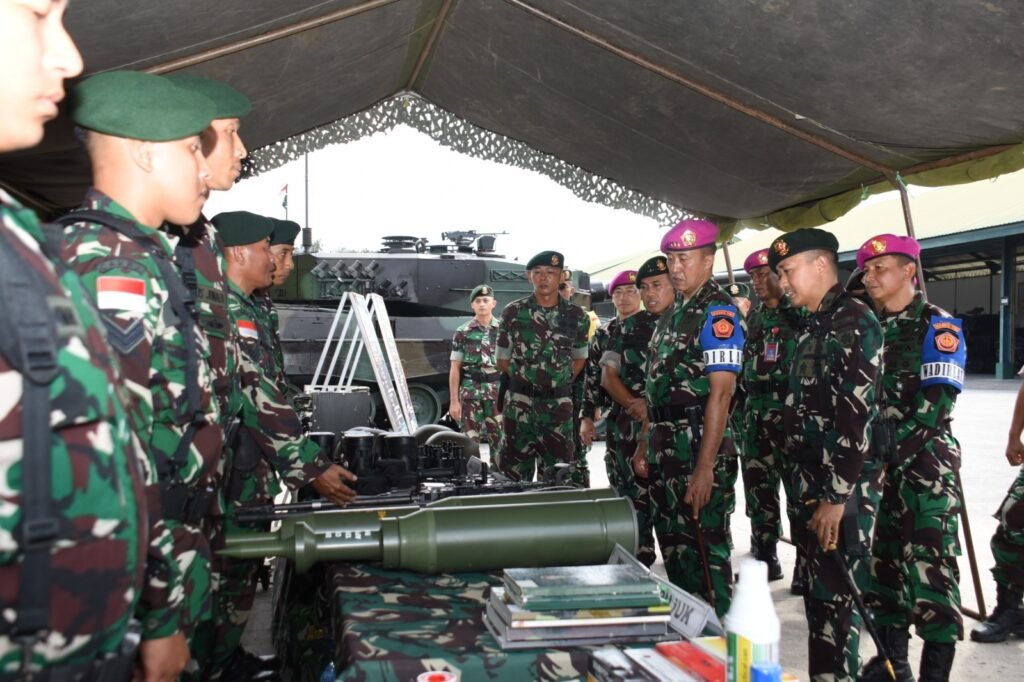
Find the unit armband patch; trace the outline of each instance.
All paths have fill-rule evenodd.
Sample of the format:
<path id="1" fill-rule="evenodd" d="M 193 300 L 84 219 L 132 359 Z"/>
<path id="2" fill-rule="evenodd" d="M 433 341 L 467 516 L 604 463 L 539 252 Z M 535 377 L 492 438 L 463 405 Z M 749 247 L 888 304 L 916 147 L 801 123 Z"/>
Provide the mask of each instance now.
<path id="1" fill-rule="evenodd" d="M 742 368 L 743 352 L 745 336 L 740 323 L 740 314 L 735 306 L 725 305 L 721 306 L 710 306 L 700 337 L 700 341 L 705 365 L 705 373 L 721 371 L 740 372 Z"/>
<path id="2" fill-rule="evenodd" d="M 966 361 L 966 346 L 963 336 L 963 327 L 961 319 L 937 316 L 932 318 L 923 343 L 921 361 L 921 371 L 922 387 L 944 384 L 952 387 L 958 392 L 963 389 Z"/>

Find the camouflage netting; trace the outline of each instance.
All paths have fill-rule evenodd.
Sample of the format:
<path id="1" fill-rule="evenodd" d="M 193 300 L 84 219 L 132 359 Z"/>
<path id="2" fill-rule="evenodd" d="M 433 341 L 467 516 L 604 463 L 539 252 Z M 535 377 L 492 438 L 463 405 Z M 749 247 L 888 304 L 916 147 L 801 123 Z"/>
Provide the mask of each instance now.
<path id="1" fill-rule="evenodd" d="M 598 176 L 549 154 L 542 153 L 521 142 L 476 126 L 412 93 L 402 93 L 354 115 L 253 151 L 245 161 L 243 177 L 252 177 L 300 158 L 305 154 L 336 144 L 343 144 L 405 124 L 459 153 L 540 173 L 566 187 L 583 200 L 625 210 L 652 218 L 665 227 L 672 225 L 690 214 L 682 209 L 626 187 L 608 178 Z"/>

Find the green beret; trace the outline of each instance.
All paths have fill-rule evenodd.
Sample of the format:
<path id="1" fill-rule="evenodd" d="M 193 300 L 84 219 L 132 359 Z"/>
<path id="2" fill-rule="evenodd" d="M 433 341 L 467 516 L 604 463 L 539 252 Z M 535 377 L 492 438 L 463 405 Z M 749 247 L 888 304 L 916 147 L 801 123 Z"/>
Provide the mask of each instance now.
<path id="1" fill-rule="evenodd" d="M 816 250 L 824 250 L 838 253 L 838 240 L 832 233 L 816 228 L 803 228 L 778 237 L 770 244 L 768 256 L 769 266 L 775 272 L 779 263 L 789 257 L 805 251 Z"/>
<path id="2" fill-rule="evenodd" d="M 668 275 L 669 273 L 667 263 L 667 259 L 663 256 L 659 255 L 651 258 L 643 263 L 638 269 L 636 280 L 638 285 L 643 279 L 663 274 Z"/>
<path id="3" fill-rule="evenodd" d="M 177 86 L 206 97 L 213 102 L 215 108 L 214 119 L 242 118 L 251 112 L 252 106 L 250 100 L 237 90 L 224 82 L 186 73 L 176 73 L 166 76 Z"/>
<path id="4" fill-rule="evenodd" d="M 297 222 L 289 220 L 283 220 L 271 218 L 274 223 L 274 229 L 270 241 L 270 245 L 294 245 L 295 240 L 301 230 L 300 226 Z"/>
<path id="5" fill-rule="evenodd" d="M 275 227 L 273 219 L 246 211 L 223 212 L 214 217 L 211 221 L 222 238 L 224 246 L 241 246 L 256 243 L 266 239 L 271 235 Z"/>
<path id="6" fill-rule="evenodd" d="M 493 297 L 494 295 L 493 288 L 486 285 L 479 285 L 472 290 L 469 301 L 471 305 L 477 297 L 488 296 Z"/>
<path id="7" fill-rule="evenodd" d="M 745 283 L 734 283 L 730 284 L 727 284 L 724 288 L 727 294 L 731 297 L 740 297 L 750 299 L 752 299 L 750 287 Z"/>
<path id="8" fill-rule="evenodd" d="M 204 96 L 177 86 L 165 77 L 134 71 L 114 71 L 97 74 L 79 83 L 74 89 L 71 116 L 76 124 L 86 129 L 114 136 L 154 142 L 162 142 L 182 139 L 198 134 L 207 128 L 215 116 L 215 105 Z"/>
<path id="9" fill-rule="evenodd" d="M 554 251 L 544 251 L 537 254 L 530 259 L 525 268 L 529 270 L 539 266 L 546 266 L 564 268 L 564 258 L 561 253 Z"/>

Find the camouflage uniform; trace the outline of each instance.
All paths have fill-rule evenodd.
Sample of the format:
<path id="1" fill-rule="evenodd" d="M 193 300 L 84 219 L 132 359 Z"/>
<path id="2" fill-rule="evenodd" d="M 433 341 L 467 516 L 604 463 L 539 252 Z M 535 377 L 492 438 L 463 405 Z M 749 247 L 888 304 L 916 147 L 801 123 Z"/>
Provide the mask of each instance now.
<path id="1" fill-rule="evenodd" d="M 817 538 L 807 527 L 819 501 L 847 505 L 837 550 L 845 557 L 859 590 L 865 589 L 868 577 L 868 553 L 881 486 L 882 464 L 870 458 L 871 423 L 876 416 L 876 389 L 880 379 L 882 335 L 879 323 L 866 305 L 850 297 L 838 283 L 826 293 L 817 312 L 808 312 L 799 331 L 783 413 L 786 441 L 783 457 L 784 474 L 796 496 L 797 513 L 792 526 L 793 540 L 807 551 L 807 591 L 803 597 L 809 626 L 809 672 L 812 679 L 856 679 L 859 665 L 858 649 L 861 620 L 834 556 L 820 550 Z"/>
<path id="2" fill-rule="evenodd" d="M 191 320 L 182 321 L 173 310 L 167 284 L 153 254 L 142 244 L 102 224 L 76 223 L 66 227 L 62 257 L 80 275 L 91 295 L 95 297 L 110 345 L 118 352 L 125 377 L 124 384 L 132 397 L 131 422 L 164 491 L 164 529 L 170 536 L 179 570 L 166 579 L 150 580 L 142 596 L 145 609 L 144 638 L 166 637 L 180 630 L 190 638 L 198 622 L 210 616 L 210 555 L 207 541 L 196 522 L 182 520 L 185 516 L 167 512 L 167 486 L 185 485 L 192 494 L 216 481 L 223 439 L 219 404 L 212 392 L 213 381 L 208 338 Z M 134 223 L 162 258 L 172 259 L 177 237 L 136 223 L 129 212 L 103 193 L 93 189 L 86 194 L 85 207 Z M 186 341 L 182 331 L 187 329 L 194 339 L 198 355 L 198 412 L 190 413 L 187 386 L 188 365 Z"/>
<path id="3" fill-rule="evenodd" d="M 958 581 L 958 515 L 961 503 L 955 475 L 960 466 L 960 448 L 949 427 L 958 390 L 943 382 L 922 386 L 922 347 L 935 342 L 925 337 L 934 320 L 949 314 L 930 304 L 918 293 L 904 311 L 881 317 L 884 334 L 884 372 L 882 382 L 881 418 L 892 423 L 896 436 L 896 451 L 887 468 L 872 550 L 871 589 L 865 597 L 879 626 L 906 629 L 913 623 L 919 636 L 928 642 L 952 643 L 963 637 Z"/>
<path id="4" fill-rule="evenodd" d="M 554 307 L 540 307 L 534 295 L 511 303 L 502 311 L 496 358 L 509 360 L 510 385 L 503 411 L 503 436 L 500 448 L 499 470 L 517 480 L 532 480 L 537 463 L 546 468 L 560 462 L 570 463 L 574 461 L 572 409 L 572 361 L 586 358 L 589 321 L 584 309 L 560 298 Z M 582 482 L 578 472 L 574 480 Z"/>
<path id="5" fill-rule="evenodd" d="M 992 572 L 997 585 L 1011 588 L 1019 592 L 1024 590 L 1024 467 L 1022 467 L 994 517 L 1000 522 L 990 544 L 995 562 Z"/>
<path id="6" fill-rule="evenodd" d="M 745 403 L 741 418 L 744 440 L 741 459 L 746 501 L 746 512 L 751 521 L 752 545 L 753 549 L 776 545 L 782 533 L 779 487 L 781 479 L 781 452 L 785 439 L 782 416 L 790 366 L 795 351 L 798 315 L 784 297 L 776 308 L 769 308 L 763 302 L 751 312 L 748 324 L 749 333 L 745 342 L 743 376 Z M 795 491 L 787 489 L 787 511 L 792 523 L 796 511 L 794 505 Z"/>
<path id="7" fill-rule="evenodd" d="M 284 393 L 290 402 L 301 392 L 299 388 L 291 383 L 286 371 L 285 361 L 280 334 L 280 321 L 278 312 L 269 293 L 269 289 L 261 292 L 254 292 L 253 297 L 257 307 L 261 311 L 260 321 L 264 328 L 265 333 L 261 335 L 261 342 L 273 363 L 275 375 L 273 381 Z"/>
<path id="8" fill-rule="evenodd" d="M 598 327 L 589 341 L 587 362 L 574 382 L 574 396 L 580 407 L 576 417 L 577 424 L 575 428 L 576 466 L 583 474 L 585 487 L 591 486 L 587 458 L 591 446 L 582 444 L 580 428 L 583 418 L 589 418 L 596 424 L 602 416 L 607 417 L 607 413 L 612 404 L 610 397 L 601 385 L 601 358 L 607 347 L 609 335 L 609 326 L 616 323 L 617 317 L 605 325 Z"/>
<path id="9" fill-rule="evenodd" d="M 709 280 L 687 301 L 677 294 L 676 302 L 659 319 L 650 343 L 647 364 L 646 393 L 649 409 L 648 458 L 651 472 L 650 481 L 657 533 L 669 579 L 678 586 L 711 602 L 712 596 L 707 592 L 702 561 L 696 549 L 698 531 L 703 533 L 716 610 L 721 615 L 727 612 L 731 599 L 732 574 L 728 533 L 729 493 L 737 475 L 736 453 L 730 427 L 726 427 L 713 470 L 714 484 L 709 501 L 701 509 L 696 524 L 689 508 L 684 502 L 689 478 L 696 468 L 697 452 L 693 446 L 694 430 L 704 425 L 690 424 L 683 408 L 703 408 L 710 391 L 709 373 L 717 371 L 741 372 L 745 323 L 729 297 L 715 281 Z"/>
<path id="10" fill-rule="evenodd" d="M 637 448 L 642 422 L 634 420 L 621 405 L 614 404 L 606 416 L 606 451 L 605 460 L 609 483 L 621 494 L 632 499 L 638 515 L 639 541 L 637 556 L 647 566 L 652 566 L 656 558 L 654 543 L 654 522 L 650 488 L 650 478 L 641 478 L 635 475 L 631 460 Z M 615 369 L 625 387 L 636 397 L 645 397 L 645 371 L 649 343 L 659 317 L 643 310 L 623 320 L 612 320 L 607 326 L 608 336 L 607 345 L 599 364 Z"/>
<path id="11" fill-rule="evenodd" d="M 485 328 L 474 318 L 461 325 L 454 334 L 450 360 L 461 362 L 461 376 L 458 395 L 451 399 L 460 401 L 462 413 L 459 426 L 464 434 L 479 442 L 481 438 L 481 431 L 485 431 L 492 453 L 497 453 L 500 441 L 501 416 L 497 411 L 498 371 L 496 367 L 496 352 L 499 324 L 497 318 L 492 317 L 490 324 Z"/>
<path id="12" fill-rule="evenodd" d="M 278 474 L 289 488 L 296 489 L 319 477 L 331 464 L 316 444 L 302 436 L 301 422 L 278 384 L 270 378 L 277 374 L 270 342 L 265 341 L 271 334 L 267 318 L 263 315 L 255 297 L 247 295 L 229 280 L 227 307 L 235 338 L 241 351 L 238 372 L 241 385 L 240 408 L 241 424 L 238 436 L 225 452 L 224 504 L 227 510 L 224 522 L 225 534 L 253 530 L 251 525 L 242 526 L 233 520 L 233 512 L 248 506 L 270 504 L 279 490 Z M 221 576 L 214 608 L 212 641 L 213 650 L 203 671 L 206 678 L 216 678 L 225 672 L 224 667 L 238 648 L 255 596 L 258 570 L 263 560 L 222 559 L 217 561 Z"/>
<path id="13" fill-rule="evenodd" d="M 22 570 L 33 570 L 22 543 L 24 461 L 32 457 L 48 460 L 50 502 L 59 527 L 54 544 L 45 548 L 48 558 L 47 600 L 40 606 L 45 609 L 49 627 L 40 641 L 31 644 L 30 665 L 50 668 L 85 665 L 104 655 L 119 652 L 143 585 L 143 569 L 149 581 L 167 580 L 176 571 L 166 533 L 156 526 L 153 545 L 147 548 L 147 519 L 144 484 L 150 482 L 145 457 L 129 429 L 117 363 L 104 339 L 99 317 L 78 277 L 61 264 L 47 244 L 47 236 L 34 215 L 0 189 L 0 247 L 31 268 L 57 322 L 55 378 L 47 385 L 50 412 L 47 416 L 49 447 L 45 452 L 23 453 L 24 430 L 23 376 L 4 355 L 0 355 L 0 387 L 5 405 L 0 414 L 0 675 L 19 670 L 23 643 L 12 641 L 24 593 Z M 3 301 L 5 335 L 14 336 L 16 301 Z M 5 296 L 14 293 L 5 285 Z"/>

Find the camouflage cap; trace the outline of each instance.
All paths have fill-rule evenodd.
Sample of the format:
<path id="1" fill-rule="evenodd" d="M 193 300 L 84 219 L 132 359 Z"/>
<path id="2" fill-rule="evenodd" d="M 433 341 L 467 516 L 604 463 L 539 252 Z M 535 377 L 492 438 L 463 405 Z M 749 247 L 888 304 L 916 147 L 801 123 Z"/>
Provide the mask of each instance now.
<path id="1" fill-rule="evenodd" d="M 275 223 L 271 218 L 245 211 L 223 212 L 214 217 L 211 221 L 222 237 L 224 246 L 239 246 L 251 244 L 267 239 L 274 232 Z"/>
<path id="2" fill-rule="evenodd" d="M 198 134 L 208 127 L 215 115 L 215 106 L 207 97 L 177 86 L 165 77 L 136 71 L 114 71 L 97 74 L 83 81 L 74 88 L 71 115 L 76 124 L 86 129 L 114 136 L 154 142 L 162 142 L 182 139 Z"/>
<path id="3" fill-rule="evenodd" d="M 644 279 L 659 275 L 668 275 L 667 259 L 663 256 L 659 255 L 651 258 L 646 261 L 638 268 L 637 273 L 636 280 L 638 284 Z"/>
<path id="4" fill-rule="evenodd" d="M 546 266 L 564 268 L 564 258 L 561 253 L 554 251 L 542 251 L 534 256 L 527 262 L 526 269 L 529 270 L 539 266 Z"/>
<path id="5" fill-rule="evenodd" d="M 778 237 L 769 245 L 768 263 L 772 270 L 776 271 L 780 262 L 792 256 L 806 251 L 819 250 L 838 252 L 838 240 L 832 233 L 816 228 L 803 228 Z"/>
<path id="6" fill-rule="evenodd" d="M 294 245 L 295 239 L 301 231 L 300 225 L 294 221 L 271 218 L 274 224 L 274 229 L 270 239 L 270 245 Z"/>
<path id="7" fill-rule="evenodd" d="M 745 283 L 740 283 L 732 283 L 725 286 L 725 291 L 729 296 L 734 298 L 739 297 L 748 299 L 752 299 L 750 287 Z"/>
<path id="8" fill-rule="evenodd" d="M 489 296 L 492 297 L 494 296 L 493 288 L 485 284 L 481 284 L 474 288 L 471 293 L 469 300 L 470 304 L 474 302 L 476 298 Z"/>
<path id="9" fill-rule="evenodd" d="M 215 108 L 214 119 L 242 118 L 250 113 L 252 108 L 251 101 L 236 89 L 224 82 L 186 73 L 176 73 L 167 76 L 175 85 L 204 96 L 213 102 Z"/>

